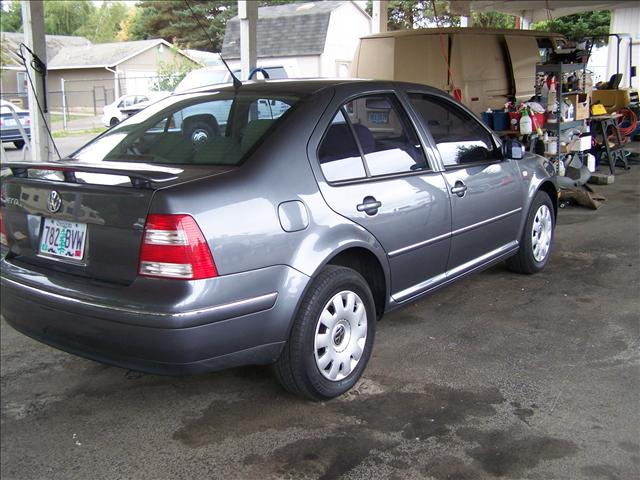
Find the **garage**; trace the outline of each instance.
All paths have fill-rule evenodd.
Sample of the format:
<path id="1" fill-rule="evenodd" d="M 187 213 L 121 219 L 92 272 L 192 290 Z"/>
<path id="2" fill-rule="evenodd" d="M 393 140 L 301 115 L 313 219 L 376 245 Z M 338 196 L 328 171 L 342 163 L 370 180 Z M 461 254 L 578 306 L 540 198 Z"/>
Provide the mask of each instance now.
<path id="1" fill-rule="evenodd" d="M 25 98 L 3 87 L 2 130 L 16 132 L 2 147 L 0 380 L 1 392 L 1 475 L 8 479 L 69 478 L 396 478 L 628 479 L 640 475 L 640 269 L 640 214 L 638 160 L 637 7 L 621 2 L 593 2 L 602 30 L 576 39 L 566 25 L 597 17 L 577 2 L 226 2 L 221 11 L 215 2 L 141 2 L 120 13 L 129 23 L 112 37 L 60 39 L 47 1 L 2 5 L 4 18 L 21 13 L 24 43 L 3 64 L 3 73 L 26 80 Z M 53 61 L 110 40 L 133 57 L 63 66 L 99 69 L 79 110 L 66 109 L 70 84 L 62 92 L 43 81 L 49 54 Z M 115 125 L 101 125 L 96 90 L 152 99 L 123 107 Z M 116 13 L 106 4 L 86 6 L 86 15 Z M 597 51 L 607 58 L 598 82 Z"/>

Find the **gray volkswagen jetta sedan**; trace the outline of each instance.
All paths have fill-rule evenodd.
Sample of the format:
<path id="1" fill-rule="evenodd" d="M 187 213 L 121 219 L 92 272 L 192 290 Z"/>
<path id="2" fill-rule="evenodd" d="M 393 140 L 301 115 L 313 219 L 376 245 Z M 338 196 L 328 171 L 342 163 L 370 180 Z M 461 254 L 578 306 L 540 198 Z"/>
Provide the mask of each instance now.
<path id="1" fill-rule="evenodd" d="M 516 142 L 504 144 L 468 110 L 439 90 L 415 84 L 359 80 L 310 80 L 306 81 L 258 81 L 186 92 L 161 100 L 103 134 L 60 162 L 4 164 L 11 170 L 2 180 L 2 316 L 17 330 L 54 347 L 98 361 L 142 371 L 174 374 L 209 371 L 247 364 L 274 364 L 275 375 L 287 390 L 311 399 L 329 399 L 348 391 L 360 377 L 372 352 L 377 321 L 382 315 L 469 274 L 504 260 L 516 272 L 535 273 L 543 268 L 549 259 L 557 208 L 557 189 L 543 157 L 523 152 Z"/>

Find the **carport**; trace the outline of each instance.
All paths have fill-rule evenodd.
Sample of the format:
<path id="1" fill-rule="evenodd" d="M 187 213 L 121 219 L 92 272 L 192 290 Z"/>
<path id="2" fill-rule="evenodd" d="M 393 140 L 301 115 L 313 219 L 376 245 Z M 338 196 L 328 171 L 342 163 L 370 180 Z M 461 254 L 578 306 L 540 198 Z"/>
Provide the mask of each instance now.
<path id="1" fill-rule="evenodd" d="M 617 169 L 614 183 L 605 187 L 607 200 L 599 210 L 570 207 L 560 210 L 552 259 L 545 270 L 536 276 L 512 275 L 500 263 L 386 316 L 378 325 L 375 349 L 364 376 L 348 394 L 326 402 L 305 402 L 286 393 L 275 383 L 267 367 L 244 367 L 193 377 L 162 377 L 99 364 L 37 343 L 1 322 L 2 479 L 103 478 L 167 479 L 172 478 L 269 479 L 283 478 L 410 479 L 548 479 L 552 478 L 627 479 L 640 477 L 640 194 L 640 171 L 635 163 L 630 170 Z M 592 1 L 463 1 L 451 2 L 452 12 L 469 17 L 472 11 L 498 11 L 521 16 L 523 27 L 541 19 L 595 9 L 627 9 L 628 1 Z M 243 80 L 257 67 L 258 2 L 238 0 Z M 23 2 L 25 43 L 45 64 L 43 1 Z M 33 158 L 54 159 L 44 116 L 31 107 Z M 372 33 L 386 32 L 388 1 L 373 1 Z M 35 89 L 29 91 L 29 104 L 45 106 L 41 72 L 29 65 Z"/>

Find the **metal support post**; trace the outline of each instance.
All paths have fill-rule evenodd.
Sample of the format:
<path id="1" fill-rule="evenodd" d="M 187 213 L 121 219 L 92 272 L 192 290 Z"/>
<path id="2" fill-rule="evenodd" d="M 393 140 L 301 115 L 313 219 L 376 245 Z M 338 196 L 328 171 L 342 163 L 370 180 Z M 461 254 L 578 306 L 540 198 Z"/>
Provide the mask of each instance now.
<path id="1" fill-rule="evenodd" d="M 381 33 L 387 31 L 388 15 L 388 0 L 374 0 L 372 3 L 372 33 Z"/>
<path id="2" fill-rule="evenodd" d="M 258 2 L 250 0 L 238 0 L 238 14 L 240 21 L 240 42 L 241 64 L 241 80 L 247 80 L 252 70 L 256 68 L 257 62 L 257 29 L 258 7 Z"/>
<path id="3" fill-rule="evenodd" d="M 27 71 L 31 78 L 33 86 L 28 82 L 28 104 L 31 122 L 30 130 L 32 150 L 32 161 L 50 161 L 50 147 L 49 138 L 46 126 L 49 121 L 49 115 L 46 111 L 46 93 L 44 85 L 43 76 L 32 67 L 32 58 L 27 58 Z M 26 2 L 21 2 L 24 33 L 24 42 L 46 65 L 46 49 L 44 23 L 44 2 L 39 0 L 33 0 Z M 45 115 L 42 115 L 38 107 L 38 102 L 43 109 Z M 27 51 L 27 57 L 32 56 Z"/>
<path id="4" fill-rule="evenodd" d="M 62 99 L 61 106 L 62 104 L 63 124 L 63 129 L 67 131 L 67 114 L 66 101 L 65 82 L 64 78 L 61 78 L 61 91 Z"/>

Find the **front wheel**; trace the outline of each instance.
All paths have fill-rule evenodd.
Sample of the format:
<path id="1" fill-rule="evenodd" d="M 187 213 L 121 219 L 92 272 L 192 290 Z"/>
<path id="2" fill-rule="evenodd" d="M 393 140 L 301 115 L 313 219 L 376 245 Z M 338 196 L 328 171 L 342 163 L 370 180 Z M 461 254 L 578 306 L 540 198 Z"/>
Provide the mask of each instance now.
<path id="1" fill-rule="evenodd" d="M 533 201 L 528 214 L 518 253 L 507 260 L 507 265 L 511 270 L 519 273 L 532 274 L 541 271 L 547 263 L 550 256 L 553 239 L 555 221 L 553 205 L 551 200 L 548 194 L 542 191 L 538 191 Z"/>
<path id="2" fill-rule="evenodd" d="M 372 350 L 376 324 L 375 306 L 369 286 L 362 276 L 352 269 L 336 266 L 327 266 L 315 279 L 303 299 L 293 325 L 289 339 L 275 365 L 275 373 L 282 386 L 292 393 L 314 400 L 323 400 L 337 397 L 352 388 L 364 371 Z"/>

